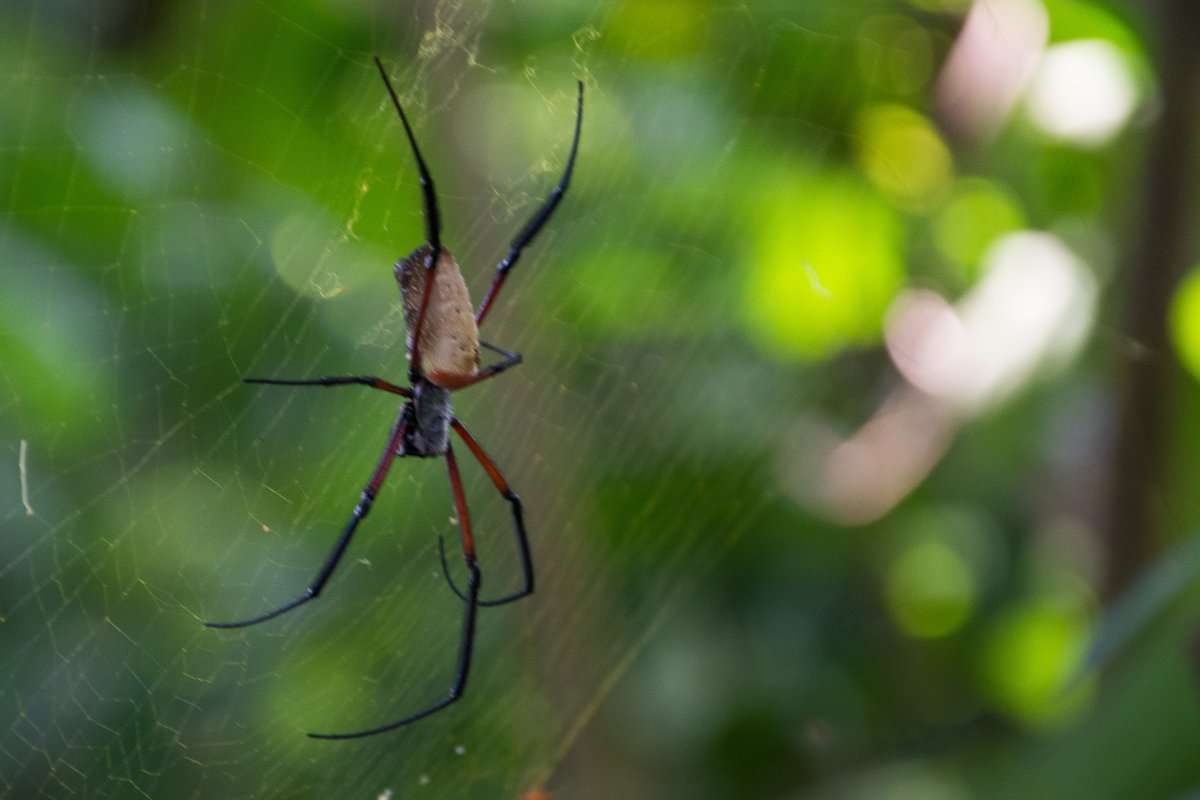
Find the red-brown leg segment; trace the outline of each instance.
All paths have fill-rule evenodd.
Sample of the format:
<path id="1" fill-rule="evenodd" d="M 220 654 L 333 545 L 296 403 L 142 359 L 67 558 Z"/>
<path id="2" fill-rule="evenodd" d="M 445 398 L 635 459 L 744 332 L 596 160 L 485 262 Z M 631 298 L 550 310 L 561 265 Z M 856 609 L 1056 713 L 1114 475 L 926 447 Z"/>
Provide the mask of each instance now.
<path id="1" fill-rule="evenodd" d="M 476 556 L 468 508 L 455 456 L 452 448 L 447 442 L 447 450 L 445 456 L 449 478 L 451 484 L 458 521 L 464 558 L 468 565 L 474 563 Z"/>
<path id="2" fill-rule="evenodd" d="M 438 258 L 437 254 L 430 256 L 427 264 L 424 288 L 413 331 L 413 339 L 410 354 L 409 377 L 410 381 L 415 383 L 421 374 L 421 364 L 420 345 L 424 327 L 424 323 L 433 287 Z"/>
<path id="3" fill-rule="evenodd" d="M 514 524 L 515 535 L 521 561 L 524 584 L 521 589 L 509 595 L 493 600 L 476 600 L 479 606 L 494 606 L 506 604 L 531 594 L 534 590 L 534 573 L 532 559 L 523 518 L 523 508 L 520 498 L 509 486 L 500 470 L 461 421 L 452 417 L 451 425 L 484 469 L 500 494 L 510 503 Z M 454 583 L 447 565 L 442 541 L 439 537 L 439 547 L 443 571 L 448 582 L 457 595 L 466 602 L 467 598 Z"/>

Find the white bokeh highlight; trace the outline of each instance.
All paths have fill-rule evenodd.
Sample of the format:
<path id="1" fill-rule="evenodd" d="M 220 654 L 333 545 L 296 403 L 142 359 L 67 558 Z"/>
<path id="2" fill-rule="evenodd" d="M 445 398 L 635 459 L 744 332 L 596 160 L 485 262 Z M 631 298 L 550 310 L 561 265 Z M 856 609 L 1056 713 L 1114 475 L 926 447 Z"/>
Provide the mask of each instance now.
<path id="1" fill-rule="evenodd" d="M 1045 52 L 1029 86 L 1025 106 L 1029 118 L 1038 129 L 1055 138 L 1081 146 L 1092 147 L 1105 144 L 1124 128 L 1132 116 L 1139 102 L 1139 90 L 1126 56 L 1110 42 L 1099 40 L 1078 40 L 1053 46 Z"/>

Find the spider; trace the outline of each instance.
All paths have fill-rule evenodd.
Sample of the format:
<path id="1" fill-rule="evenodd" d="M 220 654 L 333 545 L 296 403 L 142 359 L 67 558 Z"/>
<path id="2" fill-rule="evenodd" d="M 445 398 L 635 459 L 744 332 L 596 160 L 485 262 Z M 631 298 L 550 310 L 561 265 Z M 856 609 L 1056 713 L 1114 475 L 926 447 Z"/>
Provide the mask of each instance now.
<path id="1" fill-rule="evenodd" d="M 349 739 L 366 737 L 396 729 L 441 711 L 463 695 L 470 670 L 478 607 L 504 605 L 534 592 L 533 566 L 519 496 L 511 489 L 501 471 L 451 409 L 451 392 L 489 379 L 521 362 L 521 355 L 480 341 L 478 327 L 484 320 L 513 266 L 559 205 L 570 181 L 579 143 L 583 106 L 583 82 L 579 82 L 573 138 L 564 172 L 552 192 L 515 237 L 505 257 L 498 264 L 489 288 L 478 308 L 473 311 L 462 275 L 453 255 L 441 245 L 439 214 L 434 184 L 396 92 L 379 57 L 374 61 L 401 122 L 419 172 L 427 241 L 395 264 L 394 273 L 402 295 L 409 363 L 407 388 L 373 376 L 339 376 L 303 380 L 248 378 L 245 383 L 293 386 L 336 386 L 359 385 L 404 397 L 383 451 L 343 531 L 316 576 L 299 597 L 268 612 L 241 621 L 203 623 L 212 628 L 242 628 L 270 620 L 316 599 L 334 572 L 360 523 L 365 519 L 395 459 L 408 456 L 445 458 L 467 573 L 466 591 L 459 589 L 451 580 L 441 536 L 439 550 L 443 572 L 453 591 L 465 603 L 455 676 L 447 695 L 423 709 L 395 721 L 351 733 L 307 733 L 318 739 Z M 449 431 L 453 430 L 485 471 L 499 493 L 510 504 L 523 578 L 520 590 L 493 600 L 480 600 L 482 576 L 476 557 L 469 512 Z M 480 368 L 480 346 L 497 354 L 502 360 Z"/>

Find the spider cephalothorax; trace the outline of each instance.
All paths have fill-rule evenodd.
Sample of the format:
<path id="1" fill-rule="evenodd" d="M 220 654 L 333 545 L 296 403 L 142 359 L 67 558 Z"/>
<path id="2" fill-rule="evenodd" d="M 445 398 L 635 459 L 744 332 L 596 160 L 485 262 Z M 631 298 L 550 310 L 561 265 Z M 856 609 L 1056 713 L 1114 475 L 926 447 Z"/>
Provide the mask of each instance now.
<path id="1" fill-rule="evenodd" d="M 366 517 L 396 457 L 444 457 L 453 496 L 464 561 L 468 574 L 466 592 L 449 583 L 465 606 L 457 669 L 448 695 L 428 707 L 393 722 L 348 734 L 307 734 L 313 738 L 344 739 L 367 736 L 398 728 L 443 709 L 461 696 L 469 674 L 478 606 L 501 605 L 533 593 L 534 578 L 520 498 L 510 487 L 497 466 L 452 411 L 451 392 L 485 380 L 520 362 L 520 355 L 480 341 L 478 329 L 513 265 L 555 210 L 569 183 L 579 143 L 583 104 L 583 84 L 579 81 L 573 138 L 565 169 L 556 187 L 514 239 L 505 257 L 497 265 L 489 290 L 475 311 L 456 261 L 440 240 L 440 221 L 434 185 L 399 99 L 378 57 L 374 60 L 404 129 L 420 175 L 427 241 L 394 265 L 403 300 L 409 365 L 409 387 L 401 386 L 373 376 L 327 377 L 303 380 L 246 378 L 247 383 L 299 386 L 332 386 L 361 385 L 395 394 L 404 398 L 383 452 L 349 520 L 315 579 L 298 598 L 270 611 L 242 621 L 204 624 L 219 628 L 240 628 L 273 619 L 318 597 L 342 558 L 360 522 Z M 502 497 L 510 504 L 524 585 L 513 593 L 491 600 L 479 599 L 482 576 L 476 557 L 470 517 L 449 431 L 453 430 L 477 459 Z M 504 358 L 480 369 L 481 346 Z M 442 566 L 450 580 L 442 549 Z"/>
<path id="2" fill-rule="evenodd" d="M 412 400 L 405 404 L 411 408 L 411 414 L 406 425 L 406 434 L 402 442 L 402 452 L 397 455 L 411 455 L 421 457 L 432 457 L 444 455 L 449 447 L 449 430 L 453 418 L 450 391 L 426 380 L 414 386 Z"/>

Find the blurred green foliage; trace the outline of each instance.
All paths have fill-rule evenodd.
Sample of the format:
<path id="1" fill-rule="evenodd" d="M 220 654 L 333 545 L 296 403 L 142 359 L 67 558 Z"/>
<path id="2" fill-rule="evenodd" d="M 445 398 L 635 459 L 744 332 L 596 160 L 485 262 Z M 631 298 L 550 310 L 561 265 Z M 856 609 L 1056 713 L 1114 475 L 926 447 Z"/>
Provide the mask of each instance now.
<path id="1" fill-rule="evenodd" d="M 1159 17 L 1136 4 L 1080 0 L 585 3 L 111 2 L 23 0 L 0 9 L 0 265 L 0 521 L 0 795 L 16 797 L 516 797 L 543 786 L 557 798 L 1176 798 L 1200 791 L 1198 587 L 1192 535 L 1200 290 L 1194 266 L 1164 316 L 1175 352 L 1124 341 L 1122 297 L 1141 220 L 1141 159 L 1155 125 Z M 526 355 L 522 368 L 456 397 L 456 408 L 525 498 L 539 572 L 538 594 L 508 608 L 483 610 L 472 684 L 461 703 L 411 729 L 349 745 L 309 741 L 303 731 L 355 729 L 393 719 L 440 695 L 450 677 L 461 609 L 437 570 L 436 535 L 454 536 L 443 468 L 401 460 L 322 603 L 241 633 L 206 630 L 200 620 L 252 614 L 299 592 L 333 541 L 382 447 L 397 404 L 380 393 L 242 386 L 243 376 L 404 375 L 403 326 L 390 266 L 423 238 L 416 171 L 369 57 L 388 64 L 438 184 L 446 240 L 478 298 L 508 241 L 554 182 L 569 148 L 576 78 L 587 85 L 583 136 L 575 180 L 562 207 L 505 287 L 484 336 Z M 1043 47 L 1089 39 L 1111 43 L 1140 92 L 1137 107 L 1111 139 L 1084 143 L 1051 134 L 1015 96 L 986 135 L 956 124 L 945 82 L 975 14 L 1015 42 L 1005 10 L 1019 5 L 1045 24 Z M 1030 377 L 976 405 L 921 394 L 921 366 L 940 376 L 937 345 L 986 334 L 995 348 L 951 376 L 1017 351 L 1042 294 L 1035 288 L 994 309 L 999 244 L 1027 231 L 1049 232 L 1081 261 L 1104 297 L 1051 330 Z M 1171 455 L 1148 476 L 1171 525 L 1140 581 L 1116 598 L 1104 590 L 1114 538 L 1147 532 L 1106 530 L 1120 361 L 1130 354 L 1166 362 Z M 489 596 L 517 580 L 505 505 L 480 469 L 464 465 Z M 904 340 L 898 296 L 943 310 Z M 870 444 L 872 455 L 841 475 L 832 458 Z M 983 98 L 998 70 L 979 69 L 968 86 Z M 856 495 L 887 507 L 863 514 Z M 916 352 L 917 377 L 898 366 Z"/>

